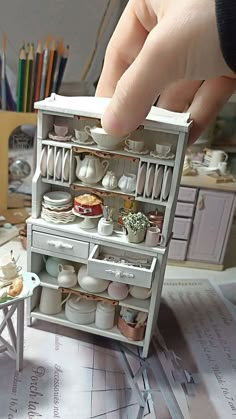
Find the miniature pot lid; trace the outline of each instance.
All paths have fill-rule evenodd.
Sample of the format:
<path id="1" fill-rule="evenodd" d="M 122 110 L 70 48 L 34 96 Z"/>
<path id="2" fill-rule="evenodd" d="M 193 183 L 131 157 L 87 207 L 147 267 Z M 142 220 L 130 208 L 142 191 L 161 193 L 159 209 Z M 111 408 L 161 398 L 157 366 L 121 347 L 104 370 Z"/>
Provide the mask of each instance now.
<path id="1" fill-rule="evenodd" d="M 96 305 L 97 305 L 96 301 L 82 299 L 79 297 L 75 295 L 74 294 L 67 302 L 68 306 L 71 308 L 76 310 L 82 313 L 88 313 L 92 312 L 96 310 Z"/>
<path id="2" fill-rule="evenodd" d="M 43 197 L 44 201 L 48 204 L 59 206 L 60 205 L 64 205 L 71 202 L 72 198 L 71 194 L 67 192 L 61 191 L 52 191 L 43 195 Z"/>
<path id="3" fill-rule="evenodd" d="M 112 305 L 104 302 L 99 302 L 97 306 L 97 310 L 98 309 L 104 312 L 109 313 L 113 313 L 115 309 L 115 306 Z"/>

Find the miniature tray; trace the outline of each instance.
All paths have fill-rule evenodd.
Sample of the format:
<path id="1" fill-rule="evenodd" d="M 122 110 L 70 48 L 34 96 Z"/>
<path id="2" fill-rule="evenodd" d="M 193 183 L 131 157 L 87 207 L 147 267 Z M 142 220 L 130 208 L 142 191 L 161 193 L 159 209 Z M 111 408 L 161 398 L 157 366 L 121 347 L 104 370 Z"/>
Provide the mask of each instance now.
<path id="1" fill-rule="evenodd" d="M 24 272 L 20 275 L 23 277 L 23 288 L 21 292 L 18 296 L 14 297 L 3 297 L 0 301 L 0 309 L 14 303 L 27 298 L 31 297 L 33 293 L 33 290 L 40 285 L 40 281 L 38 276 L 36 274 L 29 272 Z"/>

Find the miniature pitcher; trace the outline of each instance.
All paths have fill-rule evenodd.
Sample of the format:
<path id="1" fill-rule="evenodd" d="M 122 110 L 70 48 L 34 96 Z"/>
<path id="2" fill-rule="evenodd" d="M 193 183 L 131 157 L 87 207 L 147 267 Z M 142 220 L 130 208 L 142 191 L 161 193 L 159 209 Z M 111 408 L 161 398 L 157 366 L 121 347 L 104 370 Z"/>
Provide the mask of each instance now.
<path id="1" fill-rule="evenodd" d="M 58 277 L 57 277 L 59 285 L 62 287 L 68 288 L 73 287 L 77 284 L 77 278 L 74 267 L 71 265 L 65 265 L 59 264 L 58 266 L 59 272 Z"/>
<path id="2" fill-rule="evenodd" d="M 95 184 L 99 182 L 101 180 L 105 173 L 109 165 L 109 163 L 106 159 L 101 161 L 98 157 L 91 155 L 86 155 L 82 161 L 80 157 L 81 156 L 75 156 L 77 163 L 76 170 L 76 174 L 77 178 L 81 180 L 83 183 L 88 184 Z"/>

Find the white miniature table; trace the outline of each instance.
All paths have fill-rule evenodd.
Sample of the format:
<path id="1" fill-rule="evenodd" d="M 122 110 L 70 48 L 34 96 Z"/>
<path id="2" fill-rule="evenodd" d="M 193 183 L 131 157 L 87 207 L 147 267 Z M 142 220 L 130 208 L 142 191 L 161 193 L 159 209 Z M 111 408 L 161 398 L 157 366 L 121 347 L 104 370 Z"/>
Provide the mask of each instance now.
<path id="1" fill-rule="evenodd" d="M 0 320 L 0 353 L 6 351 L 10 357 L 16 360 L 16 370 L 19 371 L 23 368 L 23 358 L 24 336 L 24 300 L 32 295 L 35 287 L 39 286 L 40 282 L 38 276 L 32 273 L 28 272 L 22 273 L 24 285 L 21 294 L 17 297 L 13 299 L 0 304 L 0 310 L 2 310 L 3 316 L 3 321 Z M 2 335 L 3 331 L 7 327 L 11 343 L 8 342 Z M 15 329 L 12 321 L 12 317 L 16 310 L 17 315 L 16 330 Z"/>

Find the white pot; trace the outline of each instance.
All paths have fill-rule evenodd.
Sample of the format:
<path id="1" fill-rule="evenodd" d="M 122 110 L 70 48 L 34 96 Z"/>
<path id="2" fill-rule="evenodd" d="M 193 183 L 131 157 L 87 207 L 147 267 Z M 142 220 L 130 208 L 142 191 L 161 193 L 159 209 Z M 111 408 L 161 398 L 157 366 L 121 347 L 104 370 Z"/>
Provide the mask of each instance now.
<path id="1" fill-rule="evenodd" d="M 113 221 L 111 220 L 106 220 L 105 218 L 101 218 L 98 223 L 98 233 L 102 235 L 107 236 L 112 235 L 113 229 Z"/>
<path id="2" fill-rule="evenodd" d="M 99 302 L 97 305 L 95 321 L 95 324 L 97 328 L 107 330 L 105 329 L 110 329 L 114 326 L 115 308 L 113 305 L 102 302 Z"/>
<path id="3" fill-rule="evenodd" d="M 65 309 L 65 317 L 69 320 L 74 323 L 81 324 L 89 324 L 94 322 L 95 321 L 95 317 L 96 307 L 97 303 L 95 301 L 82 299 L 81 298 L 74 295 L 66 302 Z"/>
<path id="4" fill-rule="evenodd" d="M 56 314 L 62 311 L 62 305 L 61 303 L 62 299 L 62 295 L 60 291 L 56 289 L 46 288 L 48 287 L 42 287 L 40 302 L 39 308 L 42 313 L 50 315 Z"/>
<path id="5" fill-rule="evenodd" d="M 114 172 L 110 171 L 108 171 L 105 175 L 102 180 L 102 184 L 105 189 L 112 190 L 116 188 L 118 184 L 118 180 Z"/>

